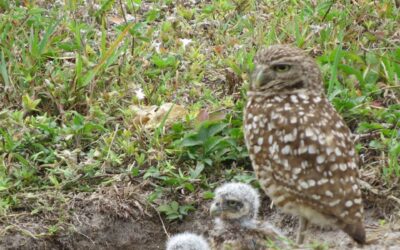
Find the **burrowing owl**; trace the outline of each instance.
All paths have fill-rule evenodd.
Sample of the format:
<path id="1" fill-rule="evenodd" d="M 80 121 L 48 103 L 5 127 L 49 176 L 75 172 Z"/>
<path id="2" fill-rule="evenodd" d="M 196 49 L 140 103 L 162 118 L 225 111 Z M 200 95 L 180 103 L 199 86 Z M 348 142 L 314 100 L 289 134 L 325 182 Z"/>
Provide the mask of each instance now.
<path id="1" fill-rule="evenodd" d="M 206 240 L 202 236 L 194 234 L 195 233 L 184 232 L 186 233 L 182 233 L 175 235 L 168 240 L 167 243 L 166 249 L 169 250 L 208 250 L 210 249 L 208 244 Z"/>
<path id="2" fill-rule="evenodd" d="M 331 105 L 324 94 L 320 70 L 312 58 L 308 56 L 300 49 L 283 45 L 275 45 L 259 52 L 255 58 L 255 69 L 251 76 L 251 84 L 248 93 L 248 101 L 245 110 L 245 135 L 246 143 L 252 163 L 261 186 L 276 206 L 280 207 L 283 211 L 300 217 L 300 224 L 297 242 L 302 243 L 304 237 L 302 232 L 306 229 L 308 221 L 322 225 L 336 225 L 358 242 L 365 243 L 365 232 L 363 224 L 363 208 L 360 188 L 357 183 L 358 173 L 357 158 L 353 143 L 350 136 L 350 131 L 340 116 Z"/>
<path id="3" fill-rule="evenodd" d="M 258 221 L 257 217 L 259 206 L 259 196 L 256 190 L 247 184 L 239 183 L 227 183 L 216 189 L 215 193 L 215 197 L 211 206 L 210 211 L 211 215 L 216 217 L 214 227 L 210 234 L 210 240 L 212 249 L 235 250 L 241 250 L 252 249 L 256 250 L 267 249 L 269 244 L 280 244 L 277 240 L 283 236 L 280 232 L 267 223 Z"/>

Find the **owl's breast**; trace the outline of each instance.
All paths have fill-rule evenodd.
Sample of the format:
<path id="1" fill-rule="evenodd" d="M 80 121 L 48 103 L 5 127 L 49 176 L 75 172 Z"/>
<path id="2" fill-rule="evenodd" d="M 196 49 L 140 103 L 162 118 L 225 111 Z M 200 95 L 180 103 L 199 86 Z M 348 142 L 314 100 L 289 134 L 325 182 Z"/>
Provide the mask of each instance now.
<path id="1" fill-rule="evenodd" d="M 245 138 L 249 153 L 255 168 L 261 164 L 267 164 L 270 159 L 276 160 L 285 156 L 292 156 L 302 152 L 295 151 L 306 146 L 302 136 L 307 136 L 312 133 L 312 127 L 322 127 L 326 124 L 326 119 L 319 119 L 321 113 L 325 113 L 324 106 L 319 104 L 323 99 L 319 96 L 313 96 L 302 94 L 292 94 L 292 95 L 265 97 L 250 97 L 245 110 L 244 125 Z M 286 170 L 290 170 L 290 162 L 282 162 Z M 318 140 L 317 135 L 310 135 L 316 137 L 311 140 Z M 292 162 L 296 166 L 299 162 Z"/>
<path id="2" fill-rule="evenodd" d="M 273 180 L 271 177 L 273 170 L 269 160 L 270 155 L 269 149 L 274 147 L 274 143 L 272 140 L 275 127 L 271 115 L 276 103 L 269 99 L 265 99 L 249 98 L 245 111 L 244 118 L 244 130 L 246 146 L 247 146 L 253 169 L 254 169 L 258 179 L 261 180 L 262 187 L 271 186 Z"/>
<path id="3" fill-rule="evenodd" d="M 277 124 L 283 124 L 287 122 L 288 118 L 278 114 L 276 111 L 279 107 L 279 103 L 276 102 L 276 98 L 259 98 L 255 97 L 253 98 L 249 98 L 245 111 L 244 120 L 244 127 L 245 139 L 251 160 L 256 171 L 259 167 L 259 165 L 267 165 L 264 167 L 268 167 L 268 159 L 277 149 L 277 144 L 275 139 L 276 135 L 282 133 L 281 129 L 277 128 Z"/>
<path id="4" fill-rule="evenodd" d="M 258 178 L 265 189 L 273 188 L 275 185 L 279 188 L 283 183 L 292 186 L 296 186 L 296 180 L 299 174 L 297 166 L 303 164 L 305 169 L 307 161 L 302 161 L 299 156 L 301 150 L 305 148 L 307 149 L 306 140 L 301 138 L 305 133 L 304 128 L 316 122 L 313 120 L 319 106 L 315 104 L 322 98 L 317 96 L 313 97 L 304 95 L 285 95 L 287 96 L 261 97 L 253 97 L 249 98 L 245 111 L 244 122 L 244 130 L 246 143 L 251 161 Z M 275 192 L 265 190 L 270 194 Z"/>

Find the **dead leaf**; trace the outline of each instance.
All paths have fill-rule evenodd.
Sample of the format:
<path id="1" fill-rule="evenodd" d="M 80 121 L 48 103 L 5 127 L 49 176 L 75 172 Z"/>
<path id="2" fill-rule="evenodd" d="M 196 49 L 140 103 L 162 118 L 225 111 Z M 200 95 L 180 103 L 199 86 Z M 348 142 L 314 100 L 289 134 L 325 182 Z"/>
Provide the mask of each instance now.
<path id="1" fill-rule="evenodd" d="M 207 120 L 208 120 L 209 116 L 208 110 L 206 109 L 201 109 L 197 115 L 196 120 L 199 123 L 201 123 Z"/>
<path id="2" fill-rule="evenodd" d="M 165 117 L 166 119 L 166 124 L 170 124 L 181 119 L 182 121 L 186 114 L 186 109 L 183 107 L 179 105 L 171 103 L 166 103 L 161 106 L 158 109 L 154 114 L 154 115 L 150 120 L 146 127 L 151 128 L 155 128 L 159 126 L 162 122 Z"/>
<path id="3" fill-rule="evenodd" d="M 371 106 L 376 108 L 380 108 L 384 106 L 382 102 L 383 101 L 377 100 L 375 100 L 371 102 Z"/>
<path id="4" fill-rule="evenodd" d="M 107 18 L 108 21 L 113 24 L 118 25 L 119 25 L 124 23 L 124 19 L 121 17 L 115 16 L 111 16 Z"/>
<path id="5" fill-rule="evenodd" d="M 132 122 L 134 126 L 143 126 L 148 123 L 151 118 L 151 117 L 157 108 L 157 106 L 140 106 L 132 105 L 130 108 L 134 111 L 136 115 Z"/>
<path id="6" fill-rule="evenodd" d="M 160 106 L 144 106 L 132 105 L 131 108 L 135 113 L 136 115 L 132 122 L 135 126 L 143 126 L 149 129 L 154 129 L 160 126 L 165 118 L 165 125 L 169 125 L 177 121 L 184 119 L 187 113 L 186 109 L 183 106 L 171 103 L 166 103 Z"/>
<path id="7" fill-rule="evenodd" d="M 224 49 L 223 46 L 217 46 L 219 45 L 216 46 L 213 48 L 216 54 L 217 53 L 219 55 L 221 55 Z"/>
<path id="8" fill-rule="evenodd" d="M 241 84 L 242 81 L 241 76 L 237 75 L 232 69 L 228 68 L 226 68 L 224 73 L 225 73 L 226 84 L 227 86 L 226 93 L 227 95 L 231 95 L 236 92 Z"/>
<path id="9" fill-rule="evenodd" d="M 219 110 L 214 111 L 210 113 L 209 114 L 209 120 L 212 121 L 219 121 L 225 119 L 228 112 L 228 110 L 226 109 L 221 109 Z"/>
<path id="10" fill-rule="evenodd" d="M 201 109 L 197 115 L 196 120 L 197 123 L 201 123 L 205 121 L 219 121 L 225 119 L 228 112 L 226 109 L 222 109 L 211 112 L 210 112 L 206 109 Z"/>

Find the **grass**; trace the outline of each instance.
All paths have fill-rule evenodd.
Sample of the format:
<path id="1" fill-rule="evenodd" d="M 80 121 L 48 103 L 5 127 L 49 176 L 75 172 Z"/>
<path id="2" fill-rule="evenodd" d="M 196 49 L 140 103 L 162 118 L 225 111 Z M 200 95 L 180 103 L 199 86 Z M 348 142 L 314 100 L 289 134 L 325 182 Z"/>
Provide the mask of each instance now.
<path id="1" fill-rule="evenodd" d="M 322 70 L 328 97 L 359 139 L 357 146 L 362 162 L 362 171 L 373 171 L 373 178 L 365 179 L 379 189 L 391 189 L 394 195 L 400 193 L 395 181 L 400 175 L 400 53 L 399 12 L 394 1 L 358 1 L 358 7 L 349 2 L 315 1 L 252 1 L 230 0 L 206 1 L 196 4 L 166 0 L 143 1 L 137 0 L 117 1 L 96 0 L 93 5 L 77 0 L 51 1 L 16 1 L 0 0 L 0 219 L 2 223 L 22 209 L 31 214 L 45 213 L 47 208 L 40 209 L 27 205 L 29 201 L 47 203 L 39 194 L 57 194 L 57 204 L 68 201 L 62 197 L 75 192 L 90 192 L 109 185 L 122 176 L 141 182 L 145 180 L 152 183 L 152 192 L 147 201 L 153 204 L 170 220 L 183 219 L 204 199 L 212 199 L 212 189 L 221 182 L 232 179 L 255 184 L 243 139 L 242 124 L 242 113 L 252 60 L 257 48 L 277 43 L 289 43 L 303 48 L 315 57 Z M 203 193 L 203 198 L 187 202 L 185 195 Z M 47 230 L 52 234 L 57 232 L 57 228 L 52 227 Z M 169 108 L 161 109 L 166 103 L 174 103 Z"/>

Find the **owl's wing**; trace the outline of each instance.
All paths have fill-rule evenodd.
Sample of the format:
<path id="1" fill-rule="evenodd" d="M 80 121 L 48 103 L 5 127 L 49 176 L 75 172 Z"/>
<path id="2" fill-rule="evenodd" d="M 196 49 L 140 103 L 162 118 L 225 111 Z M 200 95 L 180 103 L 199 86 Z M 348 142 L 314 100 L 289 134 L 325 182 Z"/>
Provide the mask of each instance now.
<path id="1" fill-rule="evenodd" d="M 244 241 L 245 234 L 243 232 L 243 228 L 239 228 L 235 229 L 230 227 L 221 227 L 221 225 L 217 225 L 219 226 L 216 226 L 210 231 L 209 236 L 209 240 L 211 247 L 211 249 L 220 250 L 236 250 L 243 249 L 242 245 Z"/>
<path id="2" fill-rule="evenodd" d="M 224 236 L 225 236 L 223 232 L 220 230 L 218 230 L 214 228 L 210 231 L 209 236 L 209 238 L 208 239 L 210 243 L 211 249 L 222 249 L 223 244 L 225 240 Z"/>
<path id="3" fill-rule="evenodd" d="M 285 249 L 281 247 L 284 245 L 282 243 L 275 233 L 272 232 L 263 228 L 255 228 L 257 229 L 248 230 L 245 235 L 242 235 L 241 240 L 236 242 L 236 245 L 242 245 L 237 249 L 244 250 L 259 250 L 274 249 L 274 247 L 280 247 L 277 249 Z"/>
<path id="4" fill-rule="evenodd" d="M 350 131 L 344 122 L 327 100 L 322 99 L 320 105 L 310 106 L 308 112 L 303 112 L 300 118 L 298 109 L 295 114 L 288 113 L 286 117 L 297 116 L 291 124 L 291 118 L 286 122 L 280 123 L 278 118 L 274 125 L 275 129 L 266 135 L 271 143 L 266 150 L 269 154 L 268 159 L 273 171 L 272 178 L 301 201 L 308 206 L 336 218 L 342 218 L 350 214 L 357 214 L 357 222 L 362 216 L 362 206 L 361 193 L 357 183 L 358 174 L 357 165 L 357 158 L 352 140 L 350 135 Z"/>
<path id="5" fill-rule="evenodd" d="M 226 250 L 261 250 L 272 249 L 268 246 L 278 237 L 275 231 L 268 227 L 264 227 L 264 224 L 257 221 L 253 221 L 246 225 L 239 226 L 238 228 L 226 228 L 222 229 L 220 228 L 216 230 L 215 229 L 210 232 L 210 236 L 209 240 L 211 244 L 211 249 Z"/>
<path id="6" fill-rule="evenodd" d="M 273 240 L 285 238 L 284 234 L 278 229 L 269 223 L 264 221 L 259 221 L 258 224 L 258 230 L 266 237 Z"/>
<path id="7" fill-rule="evenodd" d="M 209 240 L 211 244 L 211 249 L 220 250 L 260 250 L 263 248 L 257 248 L 257 244 L 255 244 L 259 241 L 252 235 L 242 234 L 238 234 L 234 236 L 236 237 L 232 237 L 225 235 L 221 235 L 217 237 L 213 237 Z"/>
<path id="8" fill-rule="evenodd" d="M 267 222 L 261 221 L 263 222 L 259 221 L 257 223 L 257 227 L 253 230 L 253 234 L 258 236 L 254 237 L 254 239 L 257 239 L 257 246 L 261 249 L 291 249 L 286 238 L 283 233 L 269 223 Z"/>

